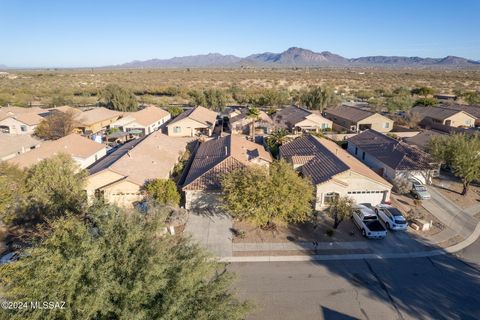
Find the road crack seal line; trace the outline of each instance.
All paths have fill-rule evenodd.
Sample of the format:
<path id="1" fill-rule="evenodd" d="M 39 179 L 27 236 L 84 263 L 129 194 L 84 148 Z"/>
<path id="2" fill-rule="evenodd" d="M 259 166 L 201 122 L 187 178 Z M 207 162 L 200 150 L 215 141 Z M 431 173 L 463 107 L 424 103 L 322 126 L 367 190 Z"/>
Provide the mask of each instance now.
<path id="1" fill-rule="evenodd" d="M 364 260 L 364 261 L 372 275 L 373 275 L 380 285 L 381 288 L 383 289 L 387 296 L 390 301 L 391 305 L 393 306 L 397 313 L 400 319 L 404 320 L 404 318 L 389 291 L 387 287 L 383 281 L 373 269 L 369 262 L 365 259 Z"/>

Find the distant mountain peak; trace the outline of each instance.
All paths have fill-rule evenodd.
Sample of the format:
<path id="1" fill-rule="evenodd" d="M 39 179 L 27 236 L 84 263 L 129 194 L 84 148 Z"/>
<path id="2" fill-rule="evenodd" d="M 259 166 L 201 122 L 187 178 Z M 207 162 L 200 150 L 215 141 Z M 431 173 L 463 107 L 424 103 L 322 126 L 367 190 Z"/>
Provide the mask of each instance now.
<path id="1" fill-rule="evenodd" d="M 144 61 L 140 61 L 136 60 L 131 62 L 116 66 L 122 68 L 180 68 L 191 67 L 204 68 L 227 67 L 253 66 L 280 67 L 312 67 L 335 66 L 366 66 L 407 67 L 444 67 L 448 68 L 455 67 L 475 67 L 480 66 L 480 61 L 475 61 L 455 56 L 450 55 L 443 58 L 428 58 L 396 56 L 371 56 L 348 59 L 339 55 L 329 51 L 315 52 L 311 50 L 293 46 L 282 52 L 278 53 L 268 52 L 253 54 L 243 58 L 232 55 L 225 55 L 218 53 L 212 53 L 180 57 L 176 57 L 169 59 L 152 59 Z"/>

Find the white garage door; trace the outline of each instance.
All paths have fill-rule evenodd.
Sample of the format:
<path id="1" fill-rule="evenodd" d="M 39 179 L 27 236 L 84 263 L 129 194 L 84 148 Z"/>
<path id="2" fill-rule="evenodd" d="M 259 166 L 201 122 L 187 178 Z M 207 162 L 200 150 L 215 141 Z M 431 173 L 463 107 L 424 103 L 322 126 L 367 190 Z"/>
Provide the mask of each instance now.
<path id="1" fill-rule="evenodd" d="M 385 193 L 384 191 L 368 191 L 364 192 L 348 192 L 348 196 L 354 199 L 357 204 L 364 203 L 369 203 L 372 205 L 377 205 L 383 202 Z"/>

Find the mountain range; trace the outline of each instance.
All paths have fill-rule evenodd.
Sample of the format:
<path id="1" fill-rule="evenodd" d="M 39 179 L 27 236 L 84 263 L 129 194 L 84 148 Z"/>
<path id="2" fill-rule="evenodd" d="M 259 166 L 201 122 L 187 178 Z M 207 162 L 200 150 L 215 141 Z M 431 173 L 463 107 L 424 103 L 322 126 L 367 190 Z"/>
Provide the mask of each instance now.
<path id="1" fill-rule="evenodd" d="M 217 53 L 180 57 L 176 57 L 169 59 L 154 59 L 142 61 L 134 61 L 110 67 L 119 68 L 184 68 L 188 67 L 195 68 L 236 67 L 270 67 L 274 68 L 291 67 L 348 67 L 361 66 L 366 67 L 371 66 L 380 67 L 416 67 L 420 68 L 437 67 L 441 68 L 472 67 L 480 67 L 480 61 L 476 61 L 454 56 L 449 56 L 441 58 L 428 58 L 396 56 L 369 56 L 349 59 L 328 51 L 316 52 L 306 49 L 296 47 L 292 47 L 280 53 L 274 53 L 268 52 L 250 55 L 244 58 L 239 57 L 232 55 L 224 55 Z"/>

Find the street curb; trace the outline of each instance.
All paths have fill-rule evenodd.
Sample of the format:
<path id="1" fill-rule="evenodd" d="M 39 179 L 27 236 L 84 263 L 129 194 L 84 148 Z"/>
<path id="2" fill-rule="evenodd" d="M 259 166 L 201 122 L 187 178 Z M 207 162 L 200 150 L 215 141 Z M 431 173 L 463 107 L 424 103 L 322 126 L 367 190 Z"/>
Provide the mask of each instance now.
<path id="1" fill-rule="evenodd" d="M 322 255 L 286 256 L 255 256 L 223 257 L 219 259 L 222 262 L 278 262 L 313 261 L 347 260 L 376 259 L 393 259 L 416 258 L 438 256 L 457 252 L 462 250 L 470 245 L 480 237 L 480 223 L 478 223 L 473 233 L 464 240 L 457 244 L 443 249 L 437 249 L 426 251 L 407 253 L 362 254 L 329 255 Z"/>

